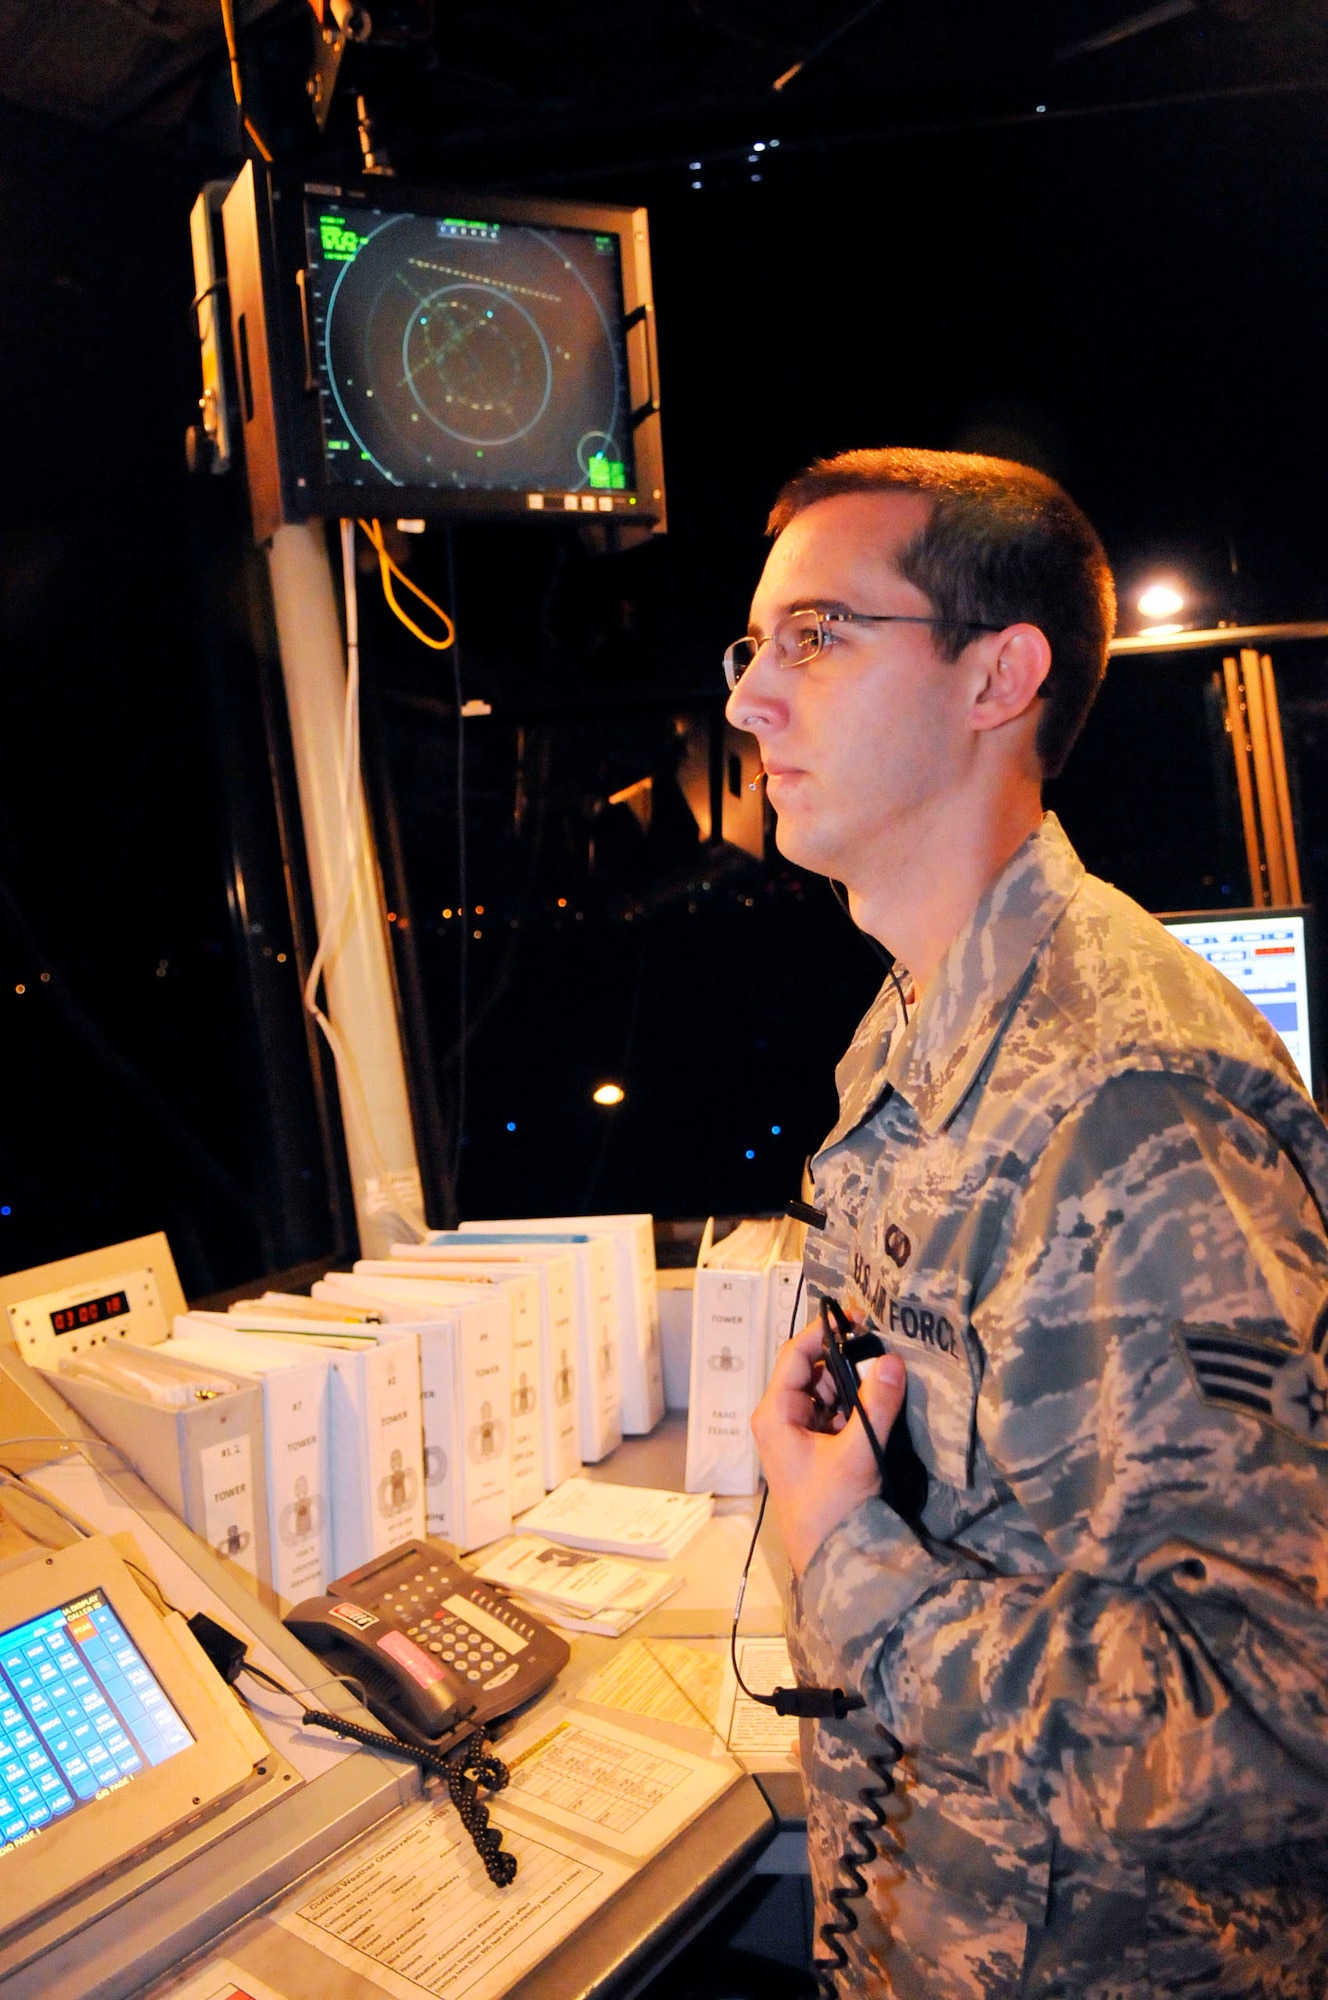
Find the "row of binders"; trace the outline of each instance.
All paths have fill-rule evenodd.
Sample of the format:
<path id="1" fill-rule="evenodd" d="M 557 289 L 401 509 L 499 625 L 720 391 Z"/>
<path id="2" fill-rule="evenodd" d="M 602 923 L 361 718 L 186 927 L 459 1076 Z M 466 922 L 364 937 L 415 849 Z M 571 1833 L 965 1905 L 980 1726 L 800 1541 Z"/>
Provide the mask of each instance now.
<path id="1" fill-rule="evenodd" d="M 153 1346 L 106 1345 L 64 1362 L 56 1380 L 63 1395 L 98 1432 L 123 1451 L 159 1495 L 217 1551 L 292 1601 L 321 1593 L 330 1579 L 423 1532 L 471 1549 L 506 1534 L 517 1516 L 632 1434 L 652 1430 L 664 1409 L 652 1218 L 635 1215 L 474 1223 L 324 1276 L 307 1297 L 269 1293 L 219 1311 L 177 1315 L 171 1337 Z"/>

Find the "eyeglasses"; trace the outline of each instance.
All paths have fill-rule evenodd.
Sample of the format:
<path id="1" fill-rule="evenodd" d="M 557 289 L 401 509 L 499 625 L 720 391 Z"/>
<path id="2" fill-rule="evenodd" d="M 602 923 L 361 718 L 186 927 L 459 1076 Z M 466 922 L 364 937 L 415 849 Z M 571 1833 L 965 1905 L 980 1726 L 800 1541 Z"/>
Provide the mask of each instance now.
<path id="1" fill-rule="evenodd" d="M 898 614 L 868 614 L 849 611 L 830 612 L 809 608 L 793 610 L 777 621 L 767 639 L 746 635 L 730 644 L 722 659 L 727 686 L 733 690 L 765 644 L 773 645 L 777 665 L 790 668 L 806 665 L 818 655 L 826 643 L 826 627 L 840 623 L 901 623 L 954 626 L 975 631 L 992 631 L 1004 629 L 996 625 L 931 616 L 914 616 Z"/>

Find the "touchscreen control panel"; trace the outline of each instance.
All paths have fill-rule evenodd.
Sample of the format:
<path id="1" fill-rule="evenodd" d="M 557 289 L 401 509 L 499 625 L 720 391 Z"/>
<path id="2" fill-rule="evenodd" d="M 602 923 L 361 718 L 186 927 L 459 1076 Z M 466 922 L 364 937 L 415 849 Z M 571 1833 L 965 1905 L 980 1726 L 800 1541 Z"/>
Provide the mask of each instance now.
<path id="1" fill-rule="evenodd" d="M 0 1851 L 31 1837 L 53 1821 L 128 1783 L 147 1767 L 159 1765 L 192 1745 L 195 1740 L 99 1588 L 0 1633 Z"/>

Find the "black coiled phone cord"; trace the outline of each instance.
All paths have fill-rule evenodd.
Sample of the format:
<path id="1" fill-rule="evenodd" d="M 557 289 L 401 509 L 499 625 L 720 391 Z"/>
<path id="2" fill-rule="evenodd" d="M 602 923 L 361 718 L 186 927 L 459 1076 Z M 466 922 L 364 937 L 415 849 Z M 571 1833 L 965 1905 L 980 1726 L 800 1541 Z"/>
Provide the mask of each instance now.
<path id="1" fill-rule="evenodd" d="M 888 1824 L 883 1802 L 896 1791 L 893 1768 L 902 1754 L 902 1746 L 888 1730 L 879 1725 L 876 1732 L 886 1745 L 885 1753 L 866 1757 L 866 1762 L 881 1782 L 861 1788 L 857 1797 L 867 1812 L 850 1822 L 847 1842 L 839 1860 L 840 1880 L 828 1896 L 838 1914 L 821 1924 L 818 1935 L 832 1956 L 813 1961 L 822 2000 L 839 2000 L 837 1979 L 850 1963 L 841 1941 L 858 1930 L 860 1922 L 852 1901 L 867 1896 L 868 1884 L 862 1870 L 878 1858 L 876 1835 L 884 1833 Z"/>
<path id="2" fill-rule="evenodd" d="M 489 1793 L 502 1789 L 509 1781 L 508 1769 L 497 1757 L 483 1754 L 484 1731 L 479 1728 L 450 1751 L 442 1753 L 366 1727 L 341 1715 L 306 1709 L 301 1720 L 306 1724 L 321 1727 L 338 1735 L 411 1760 L 443 1777 L 452 1803 L 482 1861 L 489 1879 L 498 1887 L 508 1886 L 517 1874 L 517 1857 L 502 1848 L 502 1831 L 490 1825 L 488 1808 L 478 1794 L 481 1784 Z"/>
<path id="3" fill-rule="evenodd" d="M 502 1849 L 502 1832 L 489 1824 L 489 1809 L 479 1795 L 480 1785 L 492 1794 L 508 1785 L 510 1775 L 505 1764 L 495 1756 L 483 1754 L 484 1730 L 478 1729 L 460 1746 L 447 1756 L 445 1774 L 450 1799 L 483 1862 L 490 1880 L 502 1888 L 512 1881 L 517 1871 L 516 1855 Z"/>

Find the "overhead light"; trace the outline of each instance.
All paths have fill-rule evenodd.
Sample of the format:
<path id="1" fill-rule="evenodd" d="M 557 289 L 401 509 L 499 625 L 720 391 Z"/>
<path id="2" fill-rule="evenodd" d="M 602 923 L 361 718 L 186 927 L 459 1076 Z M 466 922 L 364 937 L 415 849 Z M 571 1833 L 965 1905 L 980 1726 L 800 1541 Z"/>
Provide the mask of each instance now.
<path id="1" fill-rule="evenodd" d="M 1158 581 L 1151 584 L 1142 592 L 1137 600 L 1137 609 L 1150 621 L 1161 621 L 1171 619 L 1185 607 L 1185 597 L 1172 583 Z"/>
<path id="2" fill-rule="evenodd" d="M 625 1097 L 625 1092 L 619 1084 L 612 1082 L 606 1082 L 597 1087 L 592 1094 L 594 1102 L 602 1106 L 612 1107 L 621 1104 Z"/>

